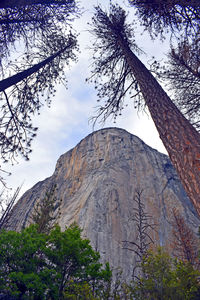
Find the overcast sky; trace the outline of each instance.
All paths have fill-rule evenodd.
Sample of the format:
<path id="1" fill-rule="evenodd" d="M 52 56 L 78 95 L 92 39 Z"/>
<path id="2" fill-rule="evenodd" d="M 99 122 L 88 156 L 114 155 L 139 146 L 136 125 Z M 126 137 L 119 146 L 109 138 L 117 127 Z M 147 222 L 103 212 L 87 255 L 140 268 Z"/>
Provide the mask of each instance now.
<path id="1" fill-rule="evenodd" d="M 81 51 L 78 62 L 67 71 L 68 83 L 68 91 L 62 86 L 58 86 L 56 95 L 52 102 L 51 108 L 43 107 L 40 116 L 36 116 L 34 120 L 34 124 L 39 127 L 38 134 L 32 145 L 33 152 L 30 156 L 30 161 L 19 160 L 18 163 L 11 167 L 7 164 L 2 167 L 12 172 L 11 176 L 5 178 L 8 186 L 14 189 L 23 183 L 22 191 L 24 192 L 38 182 L 52 175 L 59 156 L 72 148 L 82 139 L 92 132 L 92 123 L 89 123 L 89 118 L 95 115 L 95 109 L 97 97 L 93 85 L 85 82 L 85 78 L 89 75 L 89 66 L 91 62 L 90 54 L 87 48 L 91 43 L 92 36 L 87 31 L 88 27 L 87 22 L 91 19 L 93 12 L 93 5 L 100 3 L 104 8 L 109 4 L 109 0 L 102 0 L 98 1 L 94 0 L 82 0 L 81 3 L 85 11 L 82 17 L 74 23 L 76 30 L 80 33 L 79 40 Z M 128 106 L 124 111 L 120 118 L 119 116 L 115 125 L 112 120 L 108 120 L 103 127 L 120 127 L 137 136 L 142 139 L 145 143 L 161 152 L 166 153 L 165 149 L 161 141 L 150 117 L 145 113 L 135 111 L 132 101 L 127 101 Z M 138 44 L 147 54 L 140 57 L 143 62 L 147 62 L 153 55 L 158 59 L 162 58 L 163 54 L 167 52 L 167 46 L 157 42 L 152 42 L 147 34 L 141 35 L 141 28 L 137 28 L 135 32 Z M 133 8 L 127 8 L 127 1 L 116 1 L 121 5 L 129 10 L 129 19 L 134 19 L 134 12 Z M 95 127 L 95 130 L 102 128 L 101 123 Z"/>

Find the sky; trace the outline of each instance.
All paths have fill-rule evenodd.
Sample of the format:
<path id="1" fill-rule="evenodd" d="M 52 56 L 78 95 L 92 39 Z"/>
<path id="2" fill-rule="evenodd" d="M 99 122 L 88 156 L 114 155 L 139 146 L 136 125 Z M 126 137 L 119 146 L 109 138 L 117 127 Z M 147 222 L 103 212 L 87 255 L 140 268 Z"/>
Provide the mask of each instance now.
<path id="1" fill-rule="evenodd" d="M 14 190 L 22 184 L 21 195 L 39 181 L 41 181 L 53 174 L 58 158 L 64 153 L 76 146 L 77 143 L 93 131 L 93 124 L 89 120 L 95 113 L 97 102 L 96 92 L 93 85 L 85 82 L 85 78 L 89 76 L 91 61 L 91 54 L 87 47 L 91 44 L 93 38 L 88 31 L 88 22 L 91 18 L 94 11 L 93 6 L 99 3 L 104 8 L 108 7 L 109 0 L 82 0 L 80 5 L 84 7 L 84 12 L 80 19 L 75 21 L 73 26 L 79 33 L 79 41 L 81 53 L 77 56 L 79 57 L 78 63 L 72 65 L 66 72 L 68 80 L 68 89 L 61 85 L 57 87 L 57 91 L 50 108 L 44 105 L 39 116 L 34 116 L 34 125 L 39 127 L 38 133 L 32 145 L 32 153 L 29 161 L 25 161 L 21 158 L 13 167 L 8 164 L 1 166 L 7 171 L 13 174 L 9 176 L 4 175 L 8 187 Z M 118 117 L 115 124 L 110 118 L 104 125 L 98 123 L 95 127 L 94 130 L 107 127 L 117 127 L 122 128 L 142 139 L 146 144 L 163 153 L 167 153 L 148 112 L 138 112 L 134 108 L 133 102 L 127 101 L 128 106 L 123 112 L 122 116 Z M 164 54 L 167 54 L 168 43 L 152 42 L 147 33 L 141 35 L 142 30 L 138 27 L 135 32 L 137 44 L 146 52 L 140 58 L 146 65 L 153 55 L 158 59 L 162 59 Z M 131 21 L 134 17 L 134 9 L 128 7 L 127 0 L 121 0 L 117 3 L 129 10 L 129 18 Z"/>

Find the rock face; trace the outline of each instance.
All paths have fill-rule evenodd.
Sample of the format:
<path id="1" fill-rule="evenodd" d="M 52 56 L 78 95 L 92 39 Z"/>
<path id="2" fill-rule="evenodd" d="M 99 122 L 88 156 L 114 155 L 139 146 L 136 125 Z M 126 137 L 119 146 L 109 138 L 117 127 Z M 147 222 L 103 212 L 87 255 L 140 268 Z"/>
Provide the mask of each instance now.
<path id="1" fill-rule="evenodd" d="M 192 204 L 187 197 L 173 167 L 168 157 L 149 147 L 137 137 L 121 129 L 115 128 L 107 128 L 95 132 L 86 137 L 74 148 L 61 156 L 57 163 L 55 171 L 52 176 L 38 183 L 24 194 L 14 208 L 10 222 L 10 228 L 17 230 L 28 224 L 30 214 L 36 202 L 42 197 L 52 184 L 57 184 L 57 197 L 62 199 L 61 215 L 58 223 L 64 228 L 76 220 L 83 229 L 83 236 L 89 238 L 93 247 L 100 252 L 103 261 L 109 261 L 112 267 L 122 267 L 124 278 L 130 279 L 136 258 L 133 252 L 123 248 L 123 241 L 136 241 L 137 237 L 136 225 L 132 219 L 135 204 L 134 197 L 136 190 L 142 190 L 142 200 L 145 205 L 145 211 L 154 218 L 154 222 L 157 223 L 157 232 L 153 234 L 159 244 L 169 248 L 172 241 L 172 210 L 175 206 L 183 216 L 190 227 L 197 233 L 200 221 Z"/>

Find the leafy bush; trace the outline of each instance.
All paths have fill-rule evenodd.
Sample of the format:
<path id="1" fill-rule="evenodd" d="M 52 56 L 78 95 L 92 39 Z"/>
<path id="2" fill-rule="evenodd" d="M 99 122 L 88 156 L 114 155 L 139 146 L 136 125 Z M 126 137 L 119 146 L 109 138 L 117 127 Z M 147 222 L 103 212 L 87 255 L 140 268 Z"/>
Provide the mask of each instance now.
<path id="1" fill-rule="evenodd" d="M 184 263 L 176 259 L 174 259 L 161 248 L 158 248 L 156 252 L 149 251 L 147 256 L 144 257 L 141 265 L 143 273 L 141 277 L 134 283 L 133 288 L 133 292 L 136 299 L 151 299 L 158 300 L 156 299 L 169 300 L 196 299 L 200 299 L 200 289 L 199 280 L 200 272 L 194 269 L 190 263 Z"/>
<path id="2" fill-rule="evenodd" d="M 99 261 L 100 257 L 99 253 L 94 251 L 91 246 L 89 240 L 81 238 L 81 230 L 75 223 L 62 232 L 58 225 L 51 230 L 49 234 L 39 233 L 36 225 L 31 225 L 20 232 L 8 231 L 3 230 L 0 235 L 0 289 L 5 295 L 14 296 L 18 299 L 71 299 L 78 296 L 77 294 L 88 291 L 94 297 L 99 293 L 103 293 L 103 290 L 110 284 L 111 273 L 108 263 L 104 269 Z M 71 291 L 71 298 L 67 297 Z"/>

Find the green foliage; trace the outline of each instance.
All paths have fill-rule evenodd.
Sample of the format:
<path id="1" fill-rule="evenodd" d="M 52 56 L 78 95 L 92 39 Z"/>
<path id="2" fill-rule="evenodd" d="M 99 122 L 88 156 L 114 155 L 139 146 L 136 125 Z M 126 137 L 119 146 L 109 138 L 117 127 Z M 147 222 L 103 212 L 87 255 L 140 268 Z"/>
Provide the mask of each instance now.
<path id="1" fill-rule="evenodd" d="M 37 232 L 37 227 L 32 225 L 28 228 L 27 228 L 20 233 L 12 231 L 7 232 L 3 230 L 0 235 L 0 289 L 6 292 L 10 295 L 16 296 L 29 295 L 35 294 L 36 296 L 42 295 L 46 288 L 46 283 L 41 281 L 45 268 L 46 264 L 44 258 L 41 254 L 43 249 L 45 248 L 46 240 L 45 236 Z"/>
<path id="2" fill-rule="evenodd" d="M 65 296 L 64 299 L 68 299 L 72 300 L 81 299 L 96 300 L 100 298 L 95 297 L 93 294 L 91 286 L 86 282 L 76 283 L 73 282 L 75 281 L 70 281 L 67 288 L 65 292 Z"/>
<path id="3" fill-rule="evenodd" d="M 37 225 L 32 225 L 25 229 L 20 233 L 12 231 L 2 231 L 0 235 L 0 290 L 7 295 L 14 296 L 18 299 L 62 299 L 66 298 L 70 291 L 74 293 L 74 297 L 81 291 L 87 293 L 97 294 L 97 289 L 105 286 L 110 283 L 111 273 L 110 269 L 107 264 L 104 270 L 99 262 L 100 255 L 93 250 L 88 239 L 81 239 L 81 230 L 77 225 L 73 224 L 63 232 L 58 225 L 48 234 L 40 233 Z"/>
<path id="4" fill-rule="evenodd" d="M 56 198 L 55 194 L 56 190 L 56 185 L 54 185 L 49 189 L 49 193 L 48 191 L 46 192 L 44 197 L 38 201 L 33 209 L 33 212 L 31 216 L 31 220 L 33 223 L 38 225 L 38 232 L 49 233 L 53 228 L 56 220 L 59 218 L 60 214 L 60 208 L 62 200 Z"/>
<path id="5" fill-rule="evenodd" d="M 20 232 L 8 231 L 2 230 L 0 234 L 0 292 L 7 296 L 12 296 L 16 299 L 78 299 L 87 299 L 91 300 L 110 299 L 142 299 L 183 300 L 181 299 L 192 300 L 199 299 L 200 295 L 200 289 L 199 280 L 200 272 L 194 268 L 191 264 L 174 259 L 159 247 L 156 252 L 148 251 L 141 262 L 142 276 L 138 277 L 136 281 L 129 285 L 122 282 L 120 277 L 113 283 L 111 289 L 111 280 L 112 274 L 108 263 L 103 268 L 99 261 L 100 257 L 99 253 L 93 250 L 88 239 L 81 239 L 81 229 L 75 224 L 70 225 L 63 233 L 57 224 L 49 233 L 42 233 L 38 231 L 38 225 L 31 225 Z"/>
<path id="6" fill-rule="evenodd" d="M 160 299 L 165 300 L 199 299 L 200 295 L 200 288 L 199 284 L 198 279 L 200 272 L 196 270 L 190 265 L 174 259 L 165 252 L 160 248 L 158 248 L 157 252 L 149 251 L 148 256 L 145 256 L 142 263 L 143 275 L 134 285 L 133 291 L 136 299 Z"/>

